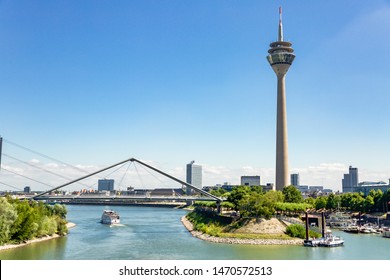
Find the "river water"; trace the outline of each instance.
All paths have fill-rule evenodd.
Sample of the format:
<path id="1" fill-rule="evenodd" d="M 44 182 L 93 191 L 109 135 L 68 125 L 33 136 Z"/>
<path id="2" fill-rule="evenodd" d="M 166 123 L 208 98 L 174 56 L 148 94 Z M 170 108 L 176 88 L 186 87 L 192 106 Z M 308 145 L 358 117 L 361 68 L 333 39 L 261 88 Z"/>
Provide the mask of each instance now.
<path id="1" fill-rule="evenodd" d="M 200 240 L 194 237 L 185 229 L 179 219 L 188 212 L 184 210 L 165 208 L 118 206 L 99 206 L 69 205 L 67 219 L 77 225 L 72 228 L 67 236 L 33 244 L 9 250 L 0 251 L 0 260 L 24 260 L 28 259 L 39 260 L 151 260 L 155 259 L 172 260 L 226 260 L 230 259 L 287 260 L 291 259 L 300 260 L 390 260 L 390 239 L 376 235 L 350 234 L 334 230 L 334 234 L 342 236 L 345 241 L 344 247 L 330 248 L 309 248 L 301 246 L 282 246 L 274 245 L 266 246 L 218 244 Z M 121 225 L 109 227 L 98 222 L 104 209 L 112 209 L 119 212 L 121 219 Z"/>

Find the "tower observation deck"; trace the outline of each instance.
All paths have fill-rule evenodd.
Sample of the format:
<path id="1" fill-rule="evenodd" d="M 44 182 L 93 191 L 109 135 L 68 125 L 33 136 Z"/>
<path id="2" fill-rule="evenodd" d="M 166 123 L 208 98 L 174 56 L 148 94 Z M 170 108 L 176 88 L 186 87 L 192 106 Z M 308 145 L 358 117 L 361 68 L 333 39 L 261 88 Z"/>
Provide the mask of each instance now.
<path id="1" fill-rule="evenodd" d="M 276 190 L 282 190 L 284 186 L 288 185 L 289 172 L 288 167 L 288 153 L 287 130 L 286 94 L 285 93 L 285 77 L 287 72 L 295 57 L 294 50 L 290 47 L 293 45 L 289 42 L 284 41 L 283 36 L 282 13 L 282 9 L 279 7 L 279 21 L 278 40 L 270 44 L 270 48 L 268 51 L 267 59 L 277 76 L 277 112 L 276 159 L 276 167 L 275 186 Z"/>

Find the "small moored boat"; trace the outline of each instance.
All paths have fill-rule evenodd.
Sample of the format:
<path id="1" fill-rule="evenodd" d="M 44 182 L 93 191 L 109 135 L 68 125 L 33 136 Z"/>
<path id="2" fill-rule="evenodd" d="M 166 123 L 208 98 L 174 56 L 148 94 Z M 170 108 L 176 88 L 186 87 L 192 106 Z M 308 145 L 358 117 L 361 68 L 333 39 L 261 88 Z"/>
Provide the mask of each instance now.
<path id="1" fill-rule="evenodd" d="M 382 236 L 386 238 L 390 238 L 390 229 L 384 229 L 382 233 Z"/>
<path id="2" fill-rule="evenodd" d="M 360 232 L 360 228 L 356 225 L 352 224 L 354 225 L 349 225 L 348 227 L 344 229 L 344 232 L 353 233 L 358 233 Z"/>
<path id="3" fill-rule="evenodd" d="M 327 247 L 335 247 L 342 246 L 344 244 L 344 240 L 341 238 L 337 236 L 329 235 L 331 236 L 325 237 L 325 238 L 320 244 L 320 246 Z"/>
<path id="4" fill-rule="evenodd" d="M 317 239 L 313 239 L 307 240 L 304 241 L 304 246 L 309 247 L 336 247 L 341 246 L 344 244 L 344 240 L 338 236 L 334 236 L 331 232 L 330 230 L 327 230 L 325 234 L 325 237 Z"/>
<path id="5" fill-rule="evenodd" d="M 119 224 L 120 222 L 120 218 L 118 213 L 112 210 L 104 210 L 104 211 L 101 218 L 101 223 L 104 224 L 108 224 L 110 225 L 115 224 Z"/>

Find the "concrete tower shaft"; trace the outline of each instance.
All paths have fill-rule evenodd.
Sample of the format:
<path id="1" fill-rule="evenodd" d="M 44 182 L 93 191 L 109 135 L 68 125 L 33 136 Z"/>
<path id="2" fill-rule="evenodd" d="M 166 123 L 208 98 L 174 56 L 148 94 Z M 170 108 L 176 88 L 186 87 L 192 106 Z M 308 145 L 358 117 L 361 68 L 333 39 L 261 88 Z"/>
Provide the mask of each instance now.
<path id="1" fill-rule="evenodd" d="M 292 44 L 283 40 L 282 11 L 280 7 L 279 15 L 278 40 L 270 44 L 270 48 L 268 51 L 267 59 L 277 76 L 277 114 L 276 145 L 276 163 L 275 186 L 276 190 L 281 190 L 289 184 L 288 150 L 287 131 L 287 114 L 286 105 L 285 82 L 285 77 L 295 57 L 294 51 L 291 47 Z"/>

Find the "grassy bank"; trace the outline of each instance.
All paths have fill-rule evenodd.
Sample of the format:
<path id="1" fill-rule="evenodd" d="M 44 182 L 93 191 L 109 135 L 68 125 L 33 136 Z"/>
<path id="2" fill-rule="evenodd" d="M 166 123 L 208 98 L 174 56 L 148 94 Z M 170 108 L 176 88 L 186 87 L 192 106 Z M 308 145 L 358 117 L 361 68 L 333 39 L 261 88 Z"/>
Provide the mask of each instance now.
<path id="1" fill-rule="evenodd" d="M 240 219 L 236 221 L 232 222 L 227 219 L 223 217 L 204 212 L 198 212 L 194 211 L 187 214 L 187 218 L 193 225 L 194 230 L 199 231 L 205 234 L 216 237 L 225 238 L 250 239 L 270 239 L 289 240 L 294 239 L 286 234 L 281 230 L 275 233 L 263 232 L 251 232 L 251 226 L 248 225 L 255 223 L 251 219 Z"/>

